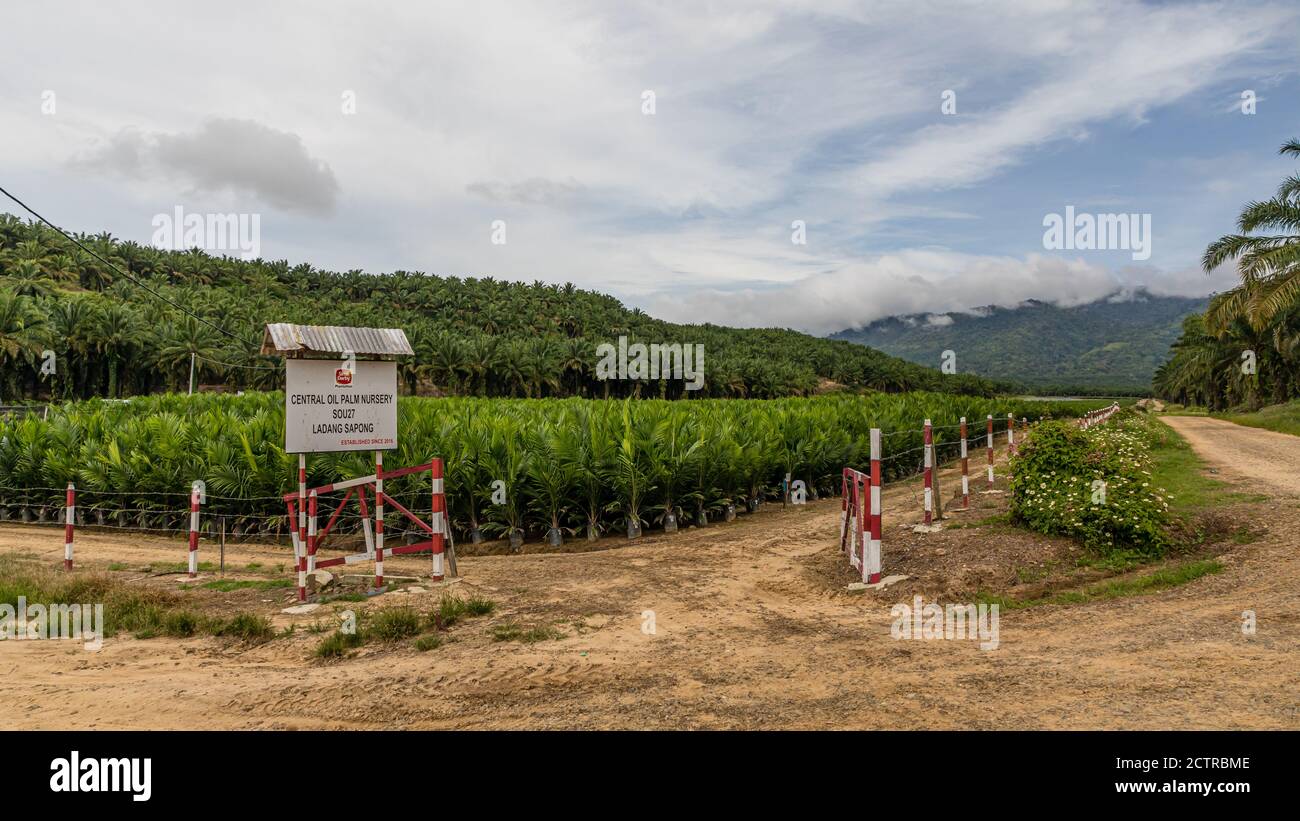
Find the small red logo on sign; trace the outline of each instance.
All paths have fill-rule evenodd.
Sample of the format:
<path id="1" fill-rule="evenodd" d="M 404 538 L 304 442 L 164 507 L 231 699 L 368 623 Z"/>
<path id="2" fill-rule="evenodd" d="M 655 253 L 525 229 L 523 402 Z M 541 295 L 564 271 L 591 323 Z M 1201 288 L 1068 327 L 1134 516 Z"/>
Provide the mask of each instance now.
<path id="1" fill-rule="evenodd" d="M 335 381 L 336 387 L 349 386 L 352 384 L 353 373 L 350 369 L 344 368 L 337 368 L 335 374 Z"/>

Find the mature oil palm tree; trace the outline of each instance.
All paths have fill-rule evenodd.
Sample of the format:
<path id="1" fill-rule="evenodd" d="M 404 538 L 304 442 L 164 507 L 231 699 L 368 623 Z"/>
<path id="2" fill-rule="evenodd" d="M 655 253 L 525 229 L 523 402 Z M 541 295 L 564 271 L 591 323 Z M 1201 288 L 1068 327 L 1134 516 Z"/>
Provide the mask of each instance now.
<path id="1" fill-rule="evenodd" d="M 488 376 L 499 366 L 499 341 L 497 337 L 479 335 L 471 339 L 467 346 L 465 365 L 475 395 L 488 396 Z"/>
<path id="2" fill-rule="evenodd" d="M 543 389 L 548 388 L 553 392 L 558 391 L 560 386 L 560 364 L 562 360 L 562 353 L 552 337 L 547 336 L 531 340 L 527 346 L 523 368 L 531 390 L 530 395 L 540 399 L 543 395 Z"/>
<path id="3" fill-rule="evenodd" d="M 527 398 L 531 398 L 529 372 L 526 362 L 528 354 L 527 344 L 525 340 L 512 340 L 502 347 L 499 361 L 502 377 L 506 384 L 510 386 L 512 396 L 516 395 L 516 389 Z"/>
<path id="4" fill-rule="evenodd" d="M 29 361 L 41 351 L 44 345 L 45 319 L 43 313 L 37 309 L 30 297 L 18 294 L 10 290 L 0 289 L 0 365 L 5 375 L 7 397 L 16 396 L 19 392 L 18 380 L 21 361 Z"/>
<path id="5" fill-rule="evenodd" d="M 1236 260 L 1243 285 L 1215 304 L 1208 315 L 1210 330 L 1221 331 L 1236 315 L 1244 315 L 1254 327 L 1260 328 L 1300 300 L 1300 175 L 1292 175 L 1283 182 L 1272 199 L 1248 203 L 1238 218 L 1238 229 L 1241 233 L 1225 235 L 1208 246 L 1201 262 L 1207 274 L 1229 260 Z M 1300 140 L 1293 139 L 1282 145 L 1279 154 L 1300 158 Z"/>
<path id="6" fill-rule="evenodd" d="M 55 284 L 53 279 L 38 262 L 28 259 L 18 259 L 6 265 L 3 270 L 5 286 L 14 293 L 25 296 L 38 296 L 50 293 L 53 289 Z"/>
<path id="7" fill-rule="evenodd" d="M 127 305 L 120 303 L 109 303 L 102 312 L 97 336 L 97 348 L 106 357 L 107 380 L 107 393 L 110 398 L 117 398 L 119 394 L 119 366 L 123 358 L 128 356 L 139 346 L 143 339 L 143 325 L 137 312 Z"/>
<path id="8" fill-rule="evenodd" d="M 1216 405 L 1223 392 L 1223 380 L 1226 374 L 1225 364 L 1233 352 L 1220 336 L 1207 331 L 1203 315 L 1192 315 L 1184 318 L 1181 337 L 1173 346 L 1171 359 L 1162 365 L 1155 376 L 1155 386 L 1161 394 L 1188 404 L 1203 404 Z"/>
<path id="9" fill-rule="evenodd" d="M 54 301 L 49 310 L 49 332 L 55 343 L 55 349 L 62 355 L 57 370 L 64 398 L 72 398 L 79 387 L 86 388 L 89 354 L 94 348 L 101 317 L 101 310 L 90 295 L 80 295 Z"/>
<path id="10" fill-rule="evenodd" d="M 51 278 L 57 282 L 65 282 L 79 283 L 79 267 L 74 257 L 70 254 L 62 253 L 50 257 L 44 267 Z"/>
<path id="11" fill-rule="evenodd" d="M 456 393 L 460 391 L 461 379 L 468 359 L 463 341 L 450 332 L 442 331 L 433 335 L 429 343 L 429 359 L 427 370 L 430 376 L 449 393 Z"/>
<path id="12" fill-rule="evenodd" d="M 218 355 L 221 349 L 218 333 L 210 326 L 189 315 L 182 315 L 180 319 L 163 327 L 161 331 L 155 356 L 158 362 L 171 377 L 171 383 L 178 391 L 186 387 L 192 354 L 195 367 L 195 381 L 200 380 L 203 372 L 216 373 L 220 370 Z"/>
<path id="13" fill-rule="evenodd" d="M 580 337 L 573 337 L 565 340 L 563 345 L 560 359 L 558 364 L 561 371 L 561 383 L 565 375 L 573 374 L 571 396 L 586 395 L 586 378 L 591 368 L 591 347 L 587 340 Z"/>

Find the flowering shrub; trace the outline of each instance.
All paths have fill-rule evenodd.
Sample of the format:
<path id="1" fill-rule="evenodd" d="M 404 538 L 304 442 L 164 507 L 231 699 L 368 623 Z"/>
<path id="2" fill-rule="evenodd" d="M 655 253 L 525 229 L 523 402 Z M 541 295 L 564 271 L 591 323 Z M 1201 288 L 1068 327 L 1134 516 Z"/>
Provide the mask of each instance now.
<path id="1" fill-rule="evenodd" d="M 1127 411 L 1113 417 L 1111 421 L 1084 432 L 1069 421 L 1048 421 L 1037 426 L 1027 437 L 1010 463 L 1011 513 L 1018 522 L 1037 532 L 1073 537 L 1107 555 L 1123 550 L 1156 557 L 1167 549 L 1168 493 L 1151 483 L 1150 446 L 1159 433 L 1150 421 Z"/>

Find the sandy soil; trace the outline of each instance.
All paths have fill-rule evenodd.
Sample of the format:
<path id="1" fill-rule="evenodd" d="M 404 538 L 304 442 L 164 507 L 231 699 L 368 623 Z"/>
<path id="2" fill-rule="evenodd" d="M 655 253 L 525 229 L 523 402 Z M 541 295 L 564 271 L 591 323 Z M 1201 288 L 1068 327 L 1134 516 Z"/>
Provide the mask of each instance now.
<path id="1" fill-rule="evenodd" d="M 600 552 L 464 557 L 457 591 L 482 593 L 498 603 L 499 612 L 452 627 L 452 641 L 426 654 L 404 645 L 367 645 L 352 659 L 322 664 L 311 657 L 319 637 L 305 632 L 252 648 L 215 639 L 109 639 L 97 654 L 63 642 L 0 642 L 0 728 L 441 728 L 1111 728 L 1300 727 L 1300 520 L 1294 477 L 1300 475 L 1300 440 L 1207 419 L 1171 418 L 1172 423 L 1236 487 L 1273 496 L 1260 540 L 1224 552 L 1225 571 L 1164 593 L 1067 607 L 1052 606 L 1002 613 L 1000 648 L 983 652 L 975 641 L 897 641 L 890 638 L 889 606 L 921 591 L 943 596 L 952 585 L 913 582 L 878 594 L 850 593 L 838 546 L 838 499 L 783 511 L 777 508 L 721 525 Z M 923 569 L 925 551 L 959 570 L 964 545 L 976 573 L 1010 536 L 990 527 L 944 531 L 930 547 L 903 526 L 918 515 L 914 485 L 886 489 L 885 571 Z M 182 559 L 180 542 L 87 533 L 78 535 L 78 557 L 88 565 Z M 59 559 L 62 537 L 55 529 L 0 525 L 0 550 Z M 503 621 L 555 626 L 565 638 L 533 644 L 491 641 L 490 629 Z M 283 562 L 285 554 L 261 547 L 231 548 L 228 563 Z M 1018 554 L 1063 549 L 1046 539 L 1016 541 Z M 440 590 L 377 599 L 432 605 Z M 1258 613 L 1258 634 L 1243 636 L 1239 619 L 1246 608 Z M 391 562 L 388 573 L 422 570 L 424 561 Z M 642 632 L 645 610 L 655 613 L 655 634 Z M 996 511 L 997 496 L 980 496 L 979 506 Z M 984 515 L 978 510 L 952 516 L 958 522 Z"/>

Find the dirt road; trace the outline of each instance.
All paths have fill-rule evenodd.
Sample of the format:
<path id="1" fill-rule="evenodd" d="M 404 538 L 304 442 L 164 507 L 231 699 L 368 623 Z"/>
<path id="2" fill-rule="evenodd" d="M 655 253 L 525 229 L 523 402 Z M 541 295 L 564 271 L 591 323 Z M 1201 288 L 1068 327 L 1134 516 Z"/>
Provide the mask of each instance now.
<path id="1" fill-rule="evenodd" d="M 1208 417 L 1170 416 L 1164 420 L 1185 438 L 1210 466 L 1241 478 L 1261 483 L 1276 493 L 1295 495 L 1300 492 L 1300 437 L 1240 425 Z"/>
<path id="2" fill-rule="evenodd" d="M 304 633 L 251 648 L 210 639 L 111 639 L 95 654 L 59 642 L 0 642 L 0 725 L 9 728 L 297 728 L 1109 728 L 1300 727 L 1300 510 L 1292 497 L 1275 504 L 1266 536 L 1225 556 L 1226 571 L 1161 594 L 1064 607 L 1050 606 L 1001 614 L 999 648 L 985 652 L 975 641 L 902 641 L 891 639 L 889 608 L 904 596 L 850 594 L 827 568 L 837 568 L 839 501 L 826 501 L 601 552 L 463 558 L 461 589 L 494 598 L 501 612 L 453 629 L 454 640 L 431 652 L 369 644 L 354 659 L 317 663 L 310 653 L 320 637 Z M 1269 463 L 1285 449 L 1265 433 L 1207 420 L 1173 419 L 1205 456 L 1240 473 L 1242 490 L 1273 474 L 1237 442 L 1265 435 Z M 886 491 L 885 570 L 901 548 L 899 520 L 915 516 L 915 490 L 899 485 Z M 530 644 L 491 641 L 490 626 L 505 620 L 556 626 L 565 638 Z M 58 551 L 62 537 L 56 532 L 0 527 L 0 549 Z M 90 544 L 84 550 L 148 550 L 148 541 Z M 1244 637 L 1239 620 L 1247 608 L 1258 613 L 1258 634 Z M 1269 480 L 1269 492 L 1295 485 L 1300 459 L 1293 460 L 1286 486 Z M 424 605 L 437 600 L 432 592 L 409 597 Z"/>

